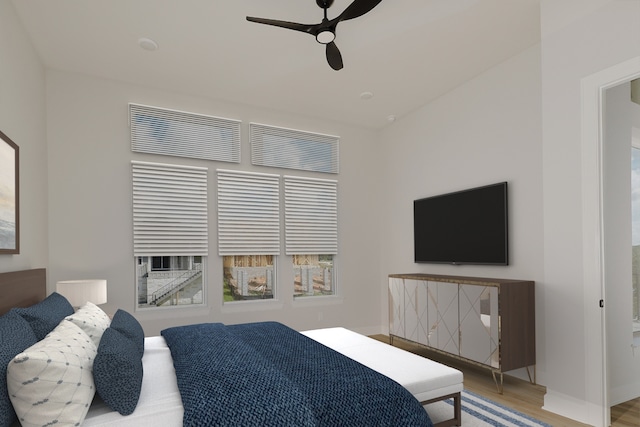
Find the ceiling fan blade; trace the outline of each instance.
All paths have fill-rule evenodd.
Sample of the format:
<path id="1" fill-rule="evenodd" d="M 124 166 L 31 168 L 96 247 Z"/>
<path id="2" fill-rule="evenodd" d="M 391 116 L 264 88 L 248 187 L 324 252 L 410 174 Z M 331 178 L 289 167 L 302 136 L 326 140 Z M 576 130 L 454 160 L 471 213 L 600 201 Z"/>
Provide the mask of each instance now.
<path id="1" fill-rule="evenodd" d="M 302 24 L 286 21 L 277 20 L 261 18 L 246 16 L 247 21 L 269 25 L 289 29 L 309 33 L 311 33 L 313 28 L 316 26 L 310 25 Z"/>
<path id="2" fill-rule="evenodd" d="M 347 20 L 357 18 L 367 13 L 379 4 L 383 0 L 355 0 L 338 16 L 338 21 Z"/>
<path id="3" fill-rule="evenodd" d="M 329 42 L 326 47 L 326 54 L 327 60 L 330 66 L 335 70 L 339 70 L 343 68 L 343 62 L 341 54 L 335 42 Z"/>

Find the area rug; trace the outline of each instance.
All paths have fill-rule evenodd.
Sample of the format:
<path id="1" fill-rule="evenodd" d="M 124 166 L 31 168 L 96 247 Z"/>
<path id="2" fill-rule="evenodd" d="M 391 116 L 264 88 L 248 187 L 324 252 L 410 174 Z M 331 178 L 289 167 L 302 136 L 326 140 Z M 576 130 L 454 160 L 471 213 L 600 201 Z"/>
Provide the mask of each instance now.
<path id="1" fill-rule="evenodd" d="M 552 427 L 550 425 L 524 414 L 468 391 L 464 390 L 462 393 L 462 427 L 482 427 L 493 426 L 516 427 Z M 426 406 L 427 412 L 434 423 L 451 418 L 453 413 L 453 399 L 447 401 L 434 403 Z"/>

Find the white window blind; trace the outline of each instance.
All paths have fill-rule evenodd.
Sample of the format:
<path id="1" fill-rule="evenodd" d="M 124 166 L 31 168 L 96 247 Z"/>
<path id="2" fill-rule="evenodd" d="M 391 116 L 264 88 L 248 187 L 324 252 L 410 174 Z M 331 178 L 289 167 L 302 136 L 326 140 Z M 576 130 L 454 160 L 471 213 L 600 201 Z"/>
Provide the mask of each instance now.
<path id="1" fill-rule="evenodd" d="M 279 176 L 266 174 L 218 170 L 218 220 L 219 256 L 236 255 L 278 255 L 280 251 Z"/>
<path id="2" fill-rule="evenodd" d="M 192 167 L 142 162 L 133 162 L 132 163 L 133 189 L 134 256 L 159 256 L 163 255 L 206 256 L 208 249 L 207 169 Z"/>
<path id="3" fill-rule="evenodd" d="M 338 155 L 339 137 L 331 136 L 253 123 L 250 123 L 250 132 L 252 164 L 257 165 L 329 173 L 338 173 Z"/>
<path id="4" fill-rule="evenodd" d="M 134 104 L 129 104 L 130 115 L 131 151 L 138 152 L 239 163 L 240 159 L 240 121 L 192 113 L 178 111 Z"/>
<path id="5" fill-rule="evenodd" d="M 308 254 L 337 254 L 338 245 L 337 240 L 337 181 L 285 176 L 284 182 L 286 255 Z"/>

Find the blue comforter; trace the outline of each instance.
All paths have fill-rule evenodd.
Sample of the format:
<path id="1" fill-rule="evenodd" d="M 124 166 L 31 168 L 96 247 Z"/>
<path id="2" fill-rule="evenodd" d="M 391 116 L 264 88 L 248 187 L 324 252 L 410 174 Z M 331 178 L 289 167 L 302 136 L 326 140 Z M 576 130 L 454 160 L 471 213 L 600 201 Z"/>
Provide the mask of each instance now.
<path id="1" fill-rule="evenodd" d="M 227 326 L 218 323 L 200 324 L 166 329 L 161 332 L 170 347 L 184 408 L 183 426 L 433 426 L 427 414 L 415 398 L 396 382 L 281 324 L 273 322 L 257 323 Z"/>

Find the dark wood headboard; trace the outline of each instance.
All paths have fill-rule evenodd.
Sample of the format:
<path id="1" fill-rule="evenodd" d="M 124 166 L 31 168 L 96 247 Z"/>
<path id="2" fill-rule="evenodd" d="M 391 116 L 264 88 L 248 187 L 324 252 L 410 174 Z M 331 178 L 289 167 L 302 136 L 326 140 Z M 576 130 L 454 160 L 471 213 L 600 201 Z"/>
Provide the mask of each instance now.
<path id="1" fill-rule="evenodd" d="M 0 273 L 0 315 L 4 314 L 14 307 L 27 307 L 43 300 L 46 296 L 46 269 L 42 268 L 4 273 Z"/>

